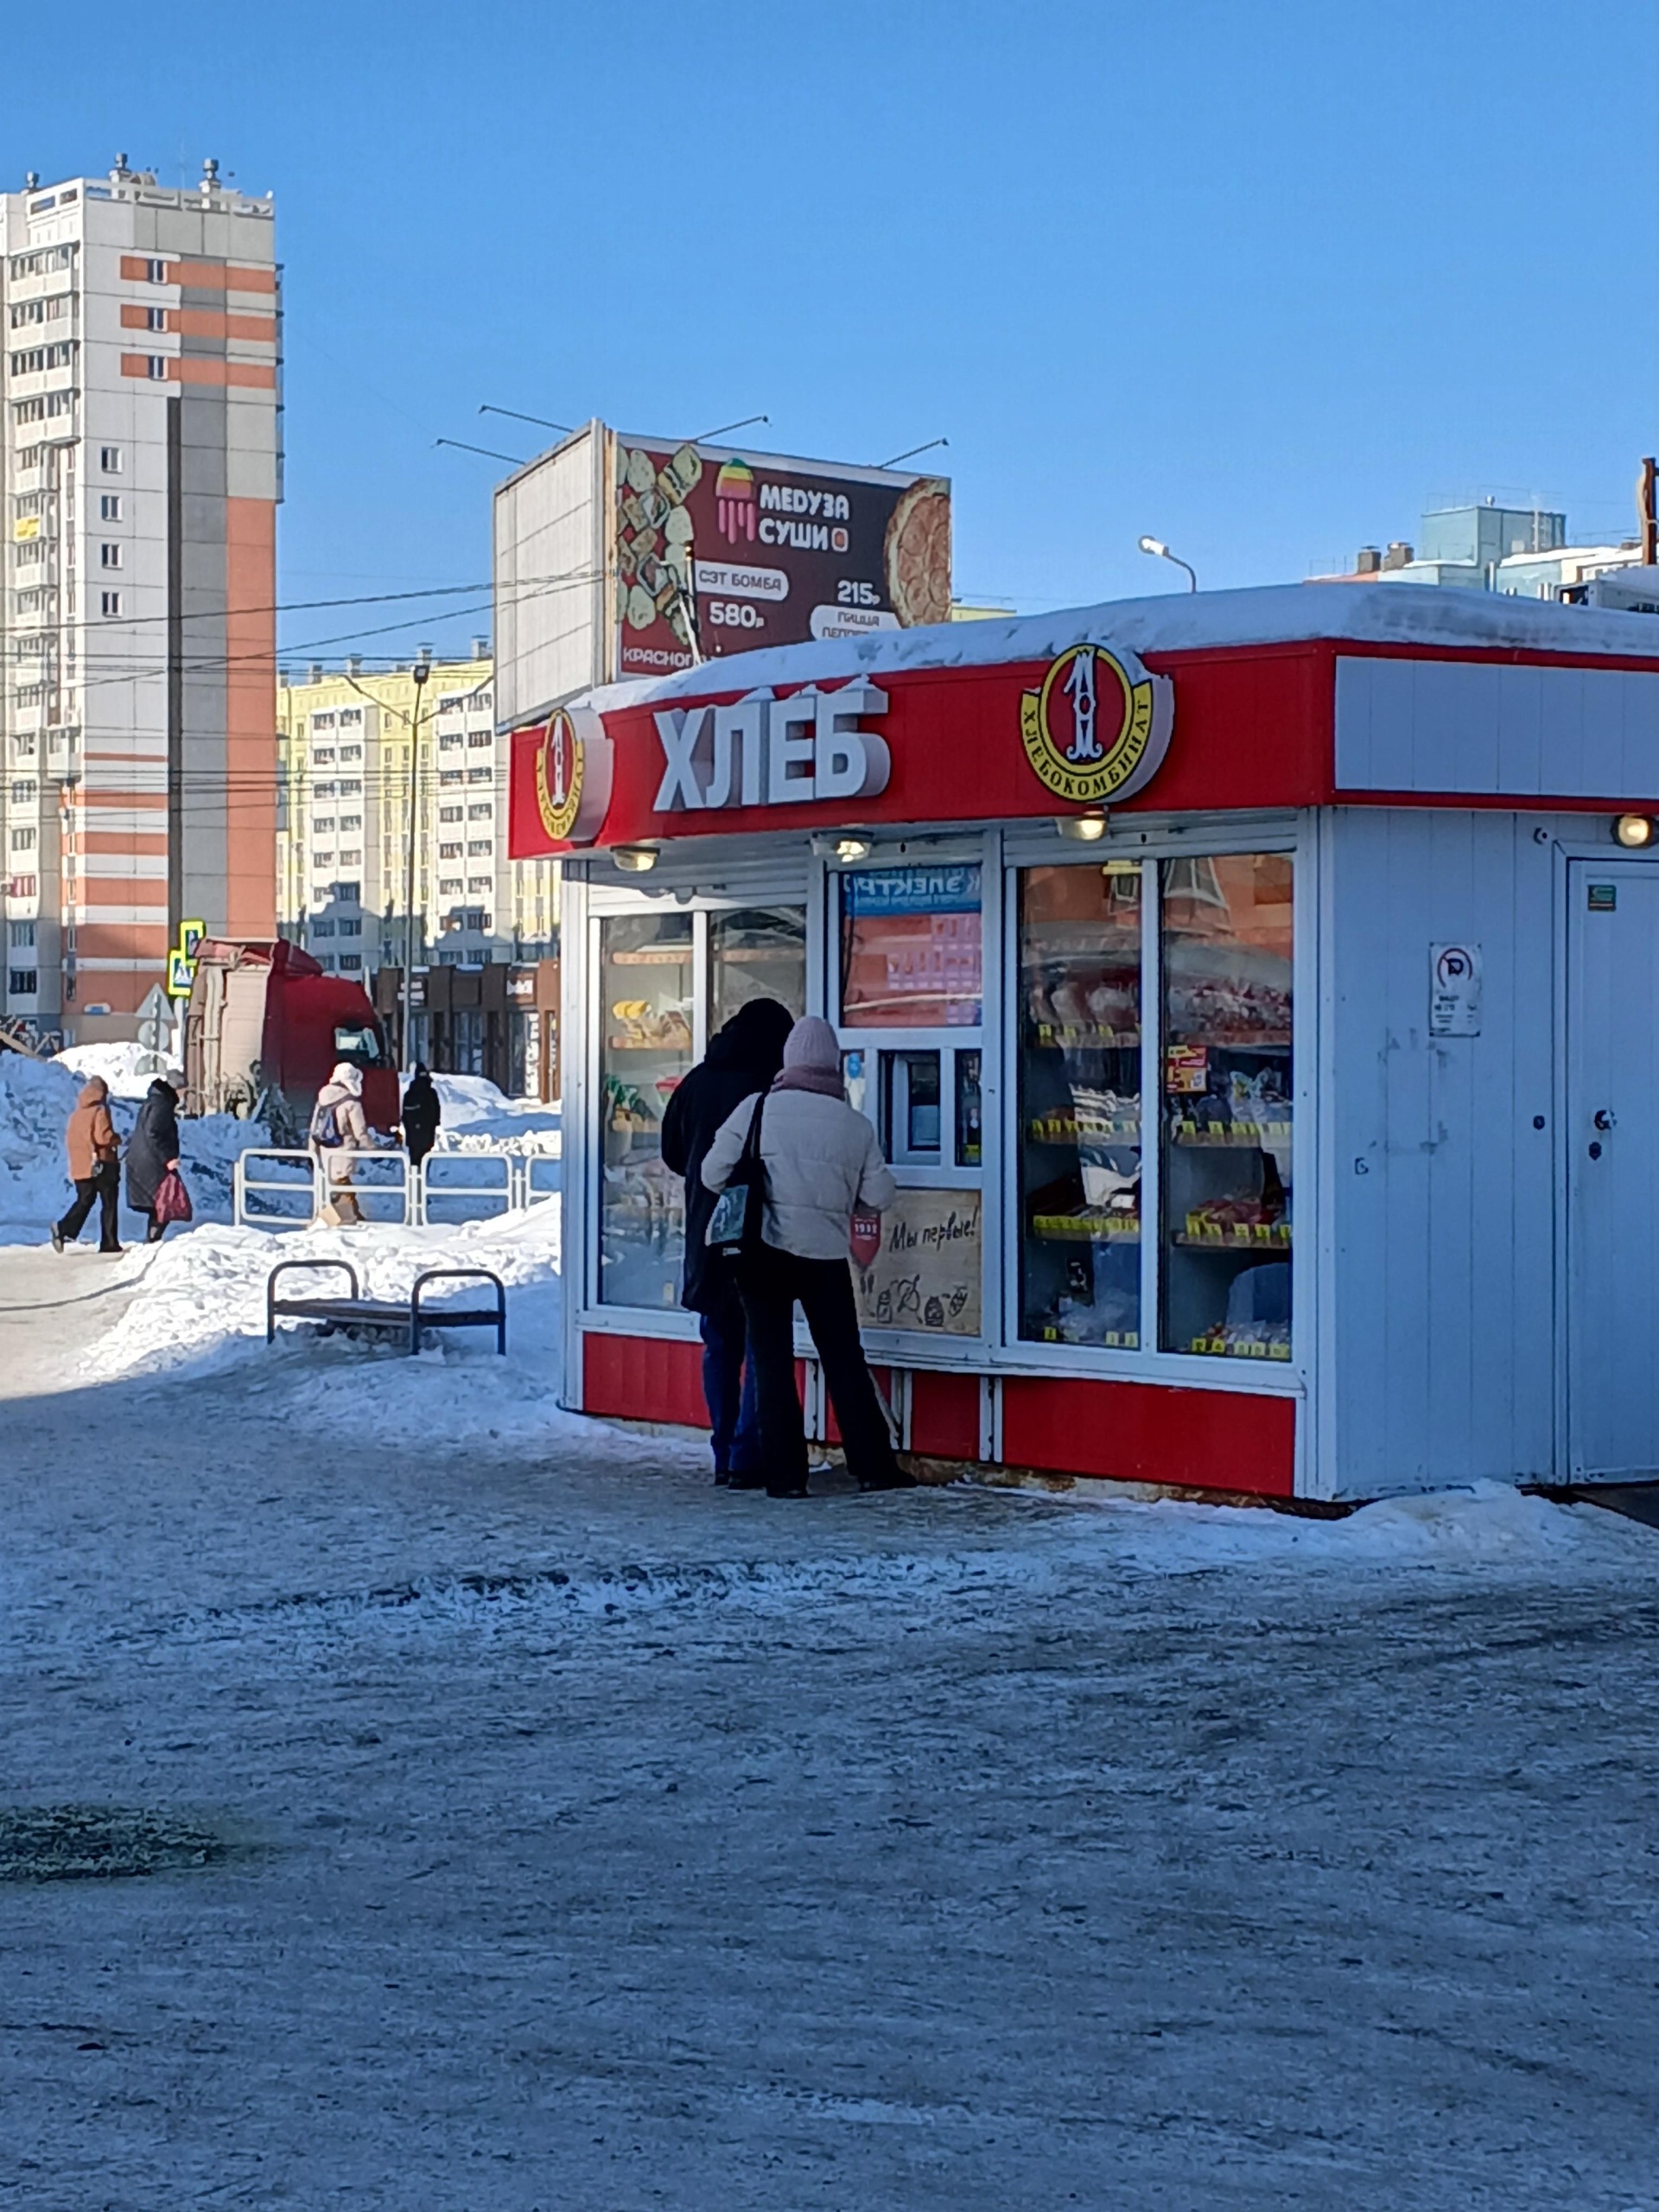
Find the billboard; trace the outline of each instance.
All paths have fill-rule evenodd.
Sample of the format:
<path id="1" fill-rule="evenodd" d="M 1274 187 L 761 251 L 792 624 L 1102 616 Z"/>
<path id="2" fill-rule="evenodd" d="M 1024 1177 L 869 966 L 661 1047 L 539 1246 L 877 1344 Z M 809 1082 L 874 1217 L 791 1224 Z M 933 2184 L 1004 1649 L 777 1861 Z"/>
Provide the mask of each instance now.
<path id="1" fill-rule="evenodd" d="M 950 485 L 942 478 L 844 467 L 683 442 L 678 444 L 616 435 L 613 478 L 618 677 L 661 676 L 731 652 L 947 620 L 950 604 Z"/>

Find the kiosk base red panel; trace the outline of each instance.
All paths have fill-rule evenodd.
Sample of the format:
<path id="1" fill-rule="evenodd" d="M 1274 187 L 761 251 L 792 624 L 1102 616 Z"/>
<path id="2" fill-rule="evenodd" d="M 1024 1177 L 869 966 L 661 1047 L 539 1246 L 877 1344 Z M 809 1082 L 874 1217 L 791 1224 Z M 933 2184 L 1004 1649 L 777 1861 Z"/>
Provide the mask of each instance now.
<path id="1" fill-rule="evenodd" d="M 1113 1479 L 1283 1497 L 1293 1495 L 1296 1404 L 1293 1398 L 1127 1383 L 1010 1376 L 1003 1382 L 1001 1459 L 1007 1465 Z"/>
<path id="2" fill-rule="evenodd" d="M 702 1385 L 702 1348 L 699 1344 L 592 1332 L 583 1336 L 582 1409 L 590 1414 L 708 1428 L 708 1416 Z"/>
<path id="3" fill-rule="evenodd" d="M 972 1462 L 979 1460 L 981 1450 L 979 1377 L 976 1375 L 916 1370 L 911 1375 L 910 1449 L 928 1457 Z"/>

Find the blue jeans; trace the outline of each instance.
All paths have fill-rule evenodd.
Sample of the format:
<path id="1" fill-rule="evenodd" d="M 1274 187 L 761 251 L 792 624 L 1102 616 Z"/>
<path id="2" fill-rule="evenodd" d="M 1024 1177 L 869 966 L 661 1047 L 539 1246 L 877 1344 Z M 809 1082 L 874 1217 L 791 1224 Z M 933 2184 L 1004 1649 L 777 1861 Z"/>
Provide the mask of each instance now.
<path id="1" fill-rule="evenodd" d="M 747 1330 L 743 1306 L 734 1287 L 726 1287 L 714 1298 L 709 1310 L 698 1316 L 703 1349 L 702 1382 L 711 1424 L 711 1441 L 716 1477 L 753 1472 L 760 1465 L 760 1433 L 753 1362 L 746 1360 Z"/>

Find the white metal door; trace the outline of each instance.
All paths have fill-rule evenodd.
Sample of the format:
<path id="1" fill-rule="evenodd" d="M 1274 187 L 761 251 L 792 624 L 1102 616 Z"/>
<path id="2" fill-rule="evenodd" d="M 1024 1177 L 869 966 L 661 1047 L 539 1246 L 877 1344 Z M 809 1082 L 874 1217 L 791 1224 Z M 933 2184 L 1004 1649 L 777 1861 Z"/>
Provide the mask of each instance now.
<path id="1" fill-rule="evenodd" d="M 1570 864 L 1567 1024 L 1568 1444 L 1572 1478 L 1611 1479 L 1659 1476 L 1659 871 L 1649 866 L 1580 861 Z"/>

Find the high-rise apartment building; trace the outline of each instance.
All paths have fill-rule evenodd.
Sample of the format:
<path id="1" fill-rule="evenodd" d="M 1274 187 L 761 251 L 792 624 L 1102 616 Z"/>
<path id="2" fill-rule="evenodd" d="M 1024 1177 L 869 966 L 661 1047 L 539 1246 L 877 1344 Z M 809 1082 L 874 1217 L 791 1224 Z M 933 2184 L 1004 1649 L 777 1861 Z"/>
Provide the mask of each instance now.
<path id="1" fill-rule="evenodd" d="M 181 921 L 200 918 L 212 932 L 257 938 L 273 931 L 276 870 L 275 510 L 281 495 L 280 290 L 271 203 L 226 188 L 210 161 L 197 189 L 168 189 L 119 158 L 109 175 L 0 194 L 0 497 L 5 570 L 0 582 L 0 837 L 6 941 L 0 1010 L 76 1043 L 129 1037 Z"/>
<path id="2" fill-rule="evenodd" d="M 341 671 L 283 671 L 278 692 L 282 809 L 277 840 L 277 911 L 281 933 L 303 944 L 328 969 L 368 978 L 378 967 L 401 968 L 405 958 L 411 739 L 418 691 L 410 668 L 371 673 L 354 664 Z M 416 966 L 538 960 L 550 953 L 557 931 L 557 864 L 550 861 L 512 862 L 507 854 L 508 737 L 495 729 L 492 662 L 481 639 L 467 660 L 435 662 L 421 692 L 414 818 Z"/>

